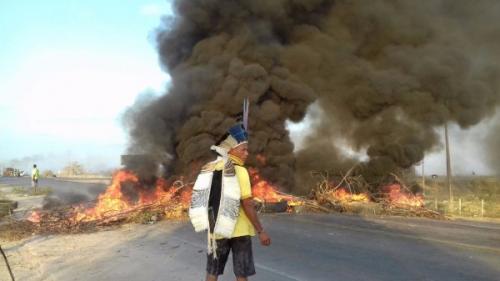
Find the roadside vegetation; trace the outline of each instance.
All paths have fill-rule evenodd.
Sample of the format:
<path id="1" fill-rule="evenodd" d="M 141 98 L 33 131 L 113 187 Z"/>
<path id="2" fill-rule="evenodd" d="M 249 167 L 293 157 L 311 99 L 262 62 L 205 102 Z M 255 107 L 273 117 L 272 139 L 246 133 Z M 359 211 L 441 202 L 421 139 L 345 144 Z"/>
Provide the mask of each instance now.
<path id="1" fill-rule="evenodd" d="M 492 176 L 457 176 L 453 178 L 452 187 L 453 200 L 450 205 L 448 186 L 446 184 L 446 176 L 432 178 L 427 176 L 424 191 L 427 207 L 449 215 L 469 217 L 500 217 L 500 182 L 499 178 Z"/>
<path id="2" fill-rule="evenodd" d="M 20 195 L 33 196 L 45 195 L 49 195 L 53 193 L 53 189 L 50 187 L 37 187 L 36 190 L 32 188 L 17 187 L 13 187 L 12 189 L 12 193 Z"/>
<path id="3" fill-rule="evenodd" d="M 11 214 L 11 212 L 14 208 L 15 202 L 12 201 L 7 199 L 5 195 L 5 193 L 0 190 L 0 218 L 7 216 L 7 215 Z"/>

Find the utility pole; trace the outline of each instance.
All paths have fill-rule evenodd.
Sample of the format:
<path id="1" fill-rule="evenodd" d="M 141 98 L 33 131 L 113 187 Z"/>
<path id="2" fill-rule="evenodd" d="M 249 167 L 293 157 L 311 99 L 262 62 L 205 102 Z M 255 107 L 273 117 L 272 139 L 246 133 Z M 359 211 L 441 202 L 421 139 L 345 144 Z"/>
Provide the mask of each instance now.
<path id="1" fill-rule="evenodd" d="M 448 130 L 448 126 L 447 121 L 444 125 L 445 129 L 445 137 L 446 157 L 447 179 L 447 185 L 449 192 L 449 205 L 450 213 L 453 207 L 453 196 L 451 184 L 451 163 L 450 156 L 449 141 Z"/>
<path id="2" fill-rule="evenodd" d="M 424 159 L 426 158 L 423 158 L 422 161 L 422 172 L 421 170 L 422 176 L 422 186 L 423 192 L 425 195 L 425 176 L 424 163 Z"/>

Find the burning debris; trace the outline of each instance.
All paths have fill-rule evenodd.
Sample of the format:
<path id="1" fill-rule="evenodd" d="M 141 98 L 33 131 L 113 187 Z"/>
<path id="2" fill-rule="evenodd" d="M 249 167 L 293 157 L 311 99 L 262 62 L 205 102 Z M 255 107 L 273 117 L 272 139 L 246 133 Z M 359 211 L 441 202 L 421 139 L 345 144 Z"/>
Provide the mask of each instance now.
<path id="1" fill-rule="evenodd" d="M 85 208 L 85 206 L 78 206 L 74 211 L 73 219 L 77 222 L 94 221 L 125 212 L 141 209 L 145 206 L 158 205 L 169 205 L 173 199 L 179 199 L 186 209 L 190 201 L 182 201 L 190 199 L 190 191 L 182 181 L 176 181 L 170 187 L 165 179 L 159 178 L 154 182 L 153 186 L 147 187 L 140 182 L 137 175 L 129 171 L 121 171 L 117 172 L 113 177 L 112 183 L 103 194 L 99 195 L 96 205 L 91 208 Z"/>
<path id="2" fill-rule="evenodd" d="M 122 170 L 114 173 L 112 182 L 104 192 L 100 194 L 95 202 L 69 206 L 62 206 L 52 209 L 32 212 L 25 221 L 15 221 L 8 225 L 4 225 L 1 230 L 3 236 L 23 237 L 33 234 L 76 233 L 96 230 L 103 228 L 130 222 L 151 223 L 164 219 L 169 219 L 173 220 L 186 219 L 192 192 L 193 183 L 185 183 L 180 179 L 170 182 L 162 178 L 158 178 L 152 183 L 142 183 L 137 174 L 126 170 Z M 395 183 L 380 189 L 385 191 L 377 195 L 367 192 L 352 193 L 357 188 L 353 183 L 361 183 L 361 179 L 344 176 L 343 181 L 344 185 L 335 185 L 330 181 L 325 180 L 318 185 L 309 199 L 302 198 L 281 192 L 278 188 L 262 178 L 257 169 L 251 168 L 250 172 L 252 187 L 252 192 L 259 209 L 263 212 L 294 212 L 311 211 L 329 212 L 333 211 L 344 212 L 355 212 L 356 208 L 380 206 L 378 214 L 387 214 L 407 216 L 422 216 L 436 218 L 443 218 L 440 214 L 429 210 L 424 207 L 422 196 L 412 194 L 403 183 Z"/>
<path id="3" fill-rule="evenodd" d="M 402 192 L 402 186 L 399 184 L 393 184 L 382 188 L 386 191 L 385 196 L 385 201 L 392 205 L 399 206 L 420 207 L 424 207 L 424 200 L 422 195 L 420 194 L 415 195 L 409 192 Z"/>
<path id="4" fill-rule="evenodd" d="M 184 183 L 183 178 L 172 180 L 166 180 L 162 178 L 157 178 L 153 181 L 140 179 L 138 175 L 131 171 L 125 170 L 119 170 L 113 175 L 112 182 L 104 192 L 100 194 L 95 202 L 70 206 L 64 206 L 53 209 L 32 212 L 27 219 L 28 223 L 16 223 L 17 226 L 25 229 L 26 233 L 70 233 L 94 230 L 99 228 L 131 222 L 153 223 L 161 219 L 185 219 L 191 198 L 193 182 Z M 347 212 L 351 211 L 353 204 L 364 204 L 375 203 L 381 205 L 385 214 L 437 217 L 441 216 L 424 208 L 422 195 L 413 195 L 399 177 L 393 175 L 394 183 L 381 188 L 383 192 L 376 194 L 365 192 L 352 192 L 356 190 L 366 189 L 367 183 L 359 176 L 349 176 L 354 167 L 342 179 L 338 184 L 334 185 L 327 174 L 323 174 L 323 180 L 313 192 L 310 199 L 301 198 L 281 192 L 277 186 L 264 179 L 256 168 L 249 168 L 249 174 L 251 178 L 253 196 L 260 210 L 264 212 L 295 212 L 299 210 L 309 210 L 327 212 L 332 211 Z"/>
<path id="5" fill-rule="evenodd" d="M 97 201 L 71 206 L 64 206 L 53 209 L 32 212 L 27 219 L 32 225 L 31 231 L 38 233 L 68 233 L 85 231 L 126 222 L 153 222 L 162 218 L 175 219 L 184 219 L 190 201 L 192 184 L 186 184 L 180 179 L 170 183 L 160 177 L 150 184 L 139 181 L 139 176 L 130 171 L 120 170 L 113 175 L 112 182 L 104 192 L 98 196 Z"/>
<path id="6" fill-rule="evenodd" d="M 334 211 L 343 212 L 358 213 L 363 211 L 363 209 L 372 209 L 367 213 L 404 216 L 415 216 L 442 219 L 444 216 L 425 207 L 423 195 L 419 193 L 415 195 L 396 174 L 392 174 L 393 180 L 392 184 L 385 184 L 381 187 L 376 189 L 381 191 L 374 193 L 367 191 L 361 192 L 360 190 L 365 190 L 368 185 L 361 176 L 351 177 L 348 172 L 338 184 L 334 184 L 329 178 L 327 173 L 323 174 L 323 179 L 312 192 L 311 196 L 317 203 Z"/>
<path id="7" fill-rule="evenodd" d="M 346 203 L 353 202 L 369 202 L 369 197 L 367 193 L 363 193 L 355 194 L 351 193 L 344 188 L 339 188 L 335 190 L 332 190 L 326 193 L 326 196 L 331 198 L 336 202 Z"/>
<path id="8" fill-rule="evenodd" d="M 162 178 L 158 178 L 152 183 L 145 183 L 140 180 L 138 175 L 130 171 L 120 170 L 113 175 L 112 182 L 104 192 L 98 196 L 97 201 L 71 206 L 61 206 L 53 209 L 36 211 L 32 212 L 23 223 L 18 222 L 13 225 L 26 229 L 26 233 L 72 233 L 93 230 L 103 227 L 129 222 L 152 223 L 161 219 L 186 219 L 191 197 L 193 182 L 185 183 L 180 179 L 170 182 Z M 256 201 L 262 204 L 271 204 L 280 203 L 285 205 L 285 210 L 302 204 L 302 199 L 279 192 L 276 187 L 261 179 L 256 170 L 251 170 L 253 186 L 253 194 Z"/>
<path id="9" fill-rule="evenodd" d="M 253 168 L 249 168 L 249 173 L 251 178 L 252 186 L 252 192 L 255 200 L 263 202 L 271 203 L 275 203 L 285 201 L 289 203 L 289 205 L 298 204 L 294 201 L 301 201 L 298 197 L 288 194 L 279 191 L 279 188 L 268 181 L 262 178 L 257 170 Z"/>
<path id="10" fill-rule="evenodd" d="M 257 209 L 262 212 L 292 212 L 298 207 L 305 205 L 308 202 L 305 199 L 281 192 L 280 192 L 278 187 L 270 183 L 269 181 L 262 179 L 257 169 L 251 167 L 249 170 L 252 186 L 252 193 L 255 200 L 257 204 Z"/>

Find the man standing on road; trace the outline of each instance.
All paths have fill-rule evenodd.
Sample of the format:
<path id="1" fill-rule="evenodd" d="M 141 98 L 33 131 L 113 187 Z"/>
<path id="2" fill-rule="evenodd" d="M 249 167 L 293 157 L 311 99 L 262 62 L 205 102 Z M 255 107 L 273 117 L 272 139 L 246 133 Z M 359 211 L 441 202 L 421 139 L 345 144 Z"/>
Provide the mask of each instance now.
<path id="1" fill-rule="evenodd" d="M 229 129 L 227 137 L 218 145 L 211 148 L 217 153 L 217 159 L 206 164 L 202 169 L 195 183 L 189 215 L 196 232 L 208 230 L 207 281 L 217 281 L 219 275 L 223 274 L 228 255 L 232 251 L 234 272 L 237 281 L 247 281 L 247 277 L 255 274 L 255 270 L 252 251 L 251 236 L 255 236 L 256 230 L 262 246 L 269 246 L 272 241 L 264 230 L 257 216 L 253 202 L 251 187 L 248 171 L 243 166 L 248 156 L 248 136 L 243 124 L 237 124 Z"/>
<path id="2" fill-rule="evenodd" d="M 40 175 L 39 171 L 36 164 L 34 164 L 33 167 L 31 176 L 32 180 L 32 187 L 33 187 L 35 192 L 36 192 L 38 184 L 38 182 Z"/>

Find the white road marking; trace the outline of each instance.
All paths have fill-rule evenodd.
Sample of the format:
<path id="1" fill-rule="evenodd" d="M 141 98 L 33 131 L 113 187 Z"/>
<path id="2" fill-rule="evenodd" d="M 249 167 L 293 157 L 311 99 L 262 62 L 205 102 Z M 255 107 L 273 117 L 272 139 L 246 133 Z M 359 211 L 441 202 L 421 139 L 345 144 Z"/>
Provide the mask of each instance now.
<path id="1" fill-rule="evenodd" d="M 284 272 L 276 270 L 272 268 L 262 265 L 258 263 L 255 263 L 255 266 L 259 268 L 275 274 L 280 276 L 285 277 L 291 280 L 298 281 L 304 281 L 306 280 L 298 279 L 295 277 L 291 276 Z"/>

